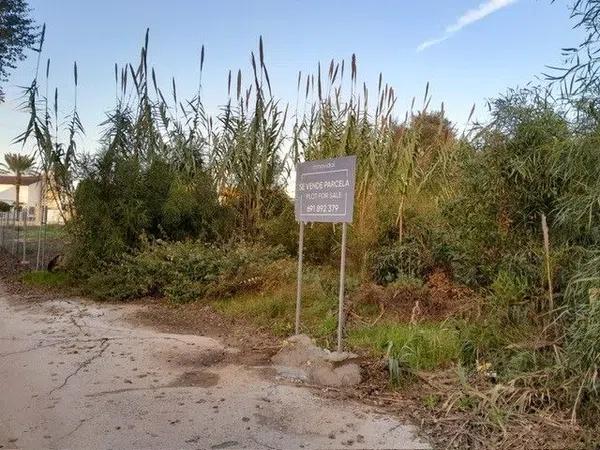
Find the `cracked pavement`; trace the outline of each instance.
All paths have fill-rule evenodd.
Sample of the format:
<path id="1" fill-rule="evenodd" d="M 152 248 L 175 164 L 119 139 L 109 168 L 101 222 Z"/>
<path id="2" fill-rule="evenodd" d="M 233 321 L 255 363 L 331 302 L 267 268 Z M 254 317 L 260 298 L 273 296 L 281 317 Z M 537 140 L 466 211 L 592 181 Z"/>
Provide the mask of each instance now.
<path id="1" fill-rule="evenodd" d="M 152 329 L 133 326 L 125 320 L 138 306 L 93 303 L 85 300 L 61 299 L 39 302 L 0 291 L 0 448 L 162 448 L 199 448 L 214 449 L 237 448 L 281 449 L 302 448 L 430 448 L 415 435 L 415 428 L 356 402 L 320 398 L 308 389 L 279 380 L 270 367 L 250 367 L 235 364 L 236 349 L 228 348 L 210 337 L 159 333 Z"/>

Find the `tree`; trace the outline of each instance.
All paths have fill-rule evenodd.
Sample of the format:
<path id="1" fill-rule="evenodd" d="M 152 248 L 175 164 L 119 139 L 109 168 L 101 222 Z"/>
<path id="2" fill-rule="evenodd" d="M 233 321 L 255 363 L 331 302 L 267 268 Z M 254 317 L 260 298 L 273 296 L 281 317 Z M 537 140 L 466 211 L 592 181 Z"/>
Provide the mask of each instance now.
<path id="1" fill-rule="evenodd" d="M 24 50 L 32 47 L 35 42 L 37 36 L 36 27 L 33 20 L 29 16 L 30 10 L 25 0 L 0 0 L 0 82 L 7 82 L 10 71 L 16 67 L 16 63 L 25 59 Z M 4 92 L 0 86 L 0 101 L 4 101 Z"/>
<path id="2" fill-rule="evenodd" d="M 16 193 L 15 206 L 18 210 L 19 206 L 20 192 L 20 188 L 23 175 L 31 172 L 34 166 L 34 157 L 13 153 L 5 154 L 5 162 L 1 166 L 2 173 L 14 173 L 16 177 L 15 184 Z"/>
<path id="3" fill-rule="evenodd" d="M 591 95 L 597 96 L 600 86 L 598 74 L 600 67 L 600 3 L 596 0 L 575 0 L 569 7 L 571 11 L 570 17 L 575 23 L 573 28 L 581 30 L 584 37 L 577 45 L 562 49 L 562 66 L 549 66 L 552 72 L 546 75 L 548 79 L 561 82 L 561 94 L 565 97 L 587 97 Z M 551 0 L 553 4 L 557 0 Z"/>

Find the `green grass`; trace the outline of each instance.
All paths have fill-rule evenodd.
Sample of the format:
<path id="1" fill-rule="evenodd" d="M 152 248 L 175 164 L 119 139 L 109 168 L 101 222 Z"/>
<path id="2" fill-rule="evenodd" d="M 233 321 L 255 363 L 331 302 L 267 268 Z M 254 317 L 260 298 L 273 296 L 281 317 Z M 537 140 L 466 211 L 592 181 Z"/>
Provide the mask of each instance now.
<path id="1" fill-rule="evenodd" d="M 283 273 L 275 285 L 261 292 L 251 292 L 241 293 L 232 297 L 218 299 L 213 302 L 214 307 L 227 316 L 244 319 L 257 326 L 266 328 L 280 337 L 294 334 L 296 296 L 295 263 L 293 263 L 291 273 Z M 301 331 L 316 339 L 319 344 L 327 347 L 334 346 L 337 326 L 337 274 L 321 269 L 308 268 L 305 270 L 302 296 Z"/>
<path id="2" fill-rule="evenodd" d="M 391 342 L 390 356 L 398 361 L 401 366 L 417 370 L 430 370 L 448 365 L 459 360 L 461 346 L 459 332 L 447 324 L 435 323 L 423 323 L 412 326 L 406 323 L 384 322 L 374 326 L 349 325 L 346 342 L 351 349 L 365 351 L 376 357 L 384 357 Z M 256 326 L 267 329 L 279 336 L 287 336 L 294 333 L 296 293 L 296 286 L 292 275 L 276 287 L 260 292 L 244 292 L 229 298 L 221 298 L 212 302 L 215 308 L 226 316 L 243 319 Z M 331 274 L 325 270 L 306 270 L 302 294 L 301 331 L 316 339 L 319 344 L 327 348 L 334 349 L 336 342 L 337 320 L 337 274 Z M 364 305 L 359 309 L 362 317 L 369 319 L 378 316 L 379 310 L 375 305 Z"/>
<path id="3" fill-rule="evenodd" d="M 217 310 L 230 317 L 243 318 L 258 326 L 267 328 L 277 335 L 284 336 L 292 334 L 294 330 L 295 316 L 295 293 L 290 289 L 281 289 L 274 292 L 266 293 L 251 293 L 243 294 L 230 298 L 215 300 L 213 304 Z M 321 295 L 313 296 L 304 295 L 303 299 L 302 318 L 302 331 L 321 341 L 325 344 L 329 343 L 335 332 L 337 326 L 336 305 L 336 299 L 328 298 Z M 310 293 L 307 288 L 305 294 Z"/>
<path id="4" fill-rule="evenodd" d="M 421 324 L 413 325 L 402 323 L 394 323 L 390 322 L 372 326 L 364 326 L 348 330 L 348 343 L 352 348 L 368 350 L 374 356 L 382 357 L 386 354 L 391 342 L 390 356 L 397 359 L 400 363 L 414 370 L 430 370 L 448 365 L 458 360 L 460 352 L 460 346 L 457 332 L 444 324 Z"/>
<path id="5" fill-rule="evenodd" d="M 253 323 L 262 327 L 267 327 L 272 331 L 278 335 L 283 335 L 288 334 L 291 328 L 290 321 L 290 309 L 281 298 L 275 295 L 247 294 L 243 294 L 231 298 L 218 300 L 213 303 L 216 309 L 228 316 L 232 317 L 249 319 Z"/>
<path id="6" fill-rule="evenodd" d="M 348 329 L 347 343 L 351 349 L 365 351 L 376 357 L 384 357 L 391 342 L 390 356 L 397 359 L 401 364 L 415 370 L 431 370 L 458 361 L 460 353 L 460 341 L 457 331 L 444 324 L 419 324 L 412 326 L 408 324 L 391 322 L 373 326 L 362 326 Z M 224 299 L 215 300 L 213 304 L 216 309 L 227 316 L 246 319 L 254 325 L 268 329 L 280 337 L 292 334 L 294 330 L 295 300 L 295 287 L 291 284 L 267 293 L 247 293 Z M 319 344 L 332 349 L 336 342 L 337 319 L 337 299 L 325 290 L 320 280 L 315 279 L 304 285 L 301 319 L 302 331 L 316 339 Z"/>
<path id="7" fill-rule="evenodd" d="M 68 286 L 70 282 L 69 274 L 63 272 L 34 271 L 25 273 L 22 277 L 22 280 L 25 284 L 36 287 L 55 288 L 60 288 Z"/>

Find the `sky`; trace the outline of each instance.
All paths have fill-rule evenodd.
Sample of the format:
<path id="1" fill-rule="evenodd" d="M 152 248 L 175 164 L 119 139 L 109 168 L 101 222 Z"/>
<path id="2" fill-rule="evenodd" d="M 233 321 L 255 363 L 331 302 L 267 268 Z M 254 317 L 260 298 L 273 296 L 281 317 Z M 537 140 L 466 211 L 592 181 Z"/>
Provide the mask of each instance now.
<path id="1" fill-rule="evenodd" d="M 29 0 L 34 20 L 47 26 L 43 58 L 51 60 L 49 87 L 59 89 L 59 110 L 64 116 L 70 112 L 73 98 L 73 62 L 77 61 L 79 76 L 78 98 L 79 112 L 85 129 L 80 148 L 89 152 L 96 151 L 101 122 L 114 104 L 114 64 L 137 63 L 146 28 L 150 28 L 149 63 L 155 67 L 161 85 L 168 91 L 172 77 L 176 78 L 179 96 L 194 96 L 198 82 L 200 48 L 204 45 L 207 50 L 203 78 L 203 96 L 209 112 L 215 112 L 227 99 L 227 74 L 229 69 L 249 71 L 249 53 L 257 48 L 259 35 L 263 36 L 266 60 L 274 95 L 284 102 L 295 103 L 297 71 L 314 72 L 319 61 L 326 66 L 332 58 L 347 59 L 356 54 L 359 79 L 376 91 L 379 72 L 394 89 L 398 98 L 398 117 L 402 118 L 413 97 L 421 98 L 429 81 L 433 107 L 444 102 L 446 114 L 459 128 L 463 127 L 474 103 L 476 119 L 486 119 L 486 101 L 513 87 L 523 86 L 541 76 L 548 65 L 560 63 L 560 49 L 579 44 L 580 32 L 572 29 L 567 0 L 442 0 L 234 0 L 220 1 L 168 0 Z M 7 101 L 0 105 L 0 153 L 20 151 L 22 147 L 11 142 L 26 126 L 27 116 L 18 109 L 22 86 L 30 84 L 35 71 L 36 57 L 31 51 L 6 84 Z"/>

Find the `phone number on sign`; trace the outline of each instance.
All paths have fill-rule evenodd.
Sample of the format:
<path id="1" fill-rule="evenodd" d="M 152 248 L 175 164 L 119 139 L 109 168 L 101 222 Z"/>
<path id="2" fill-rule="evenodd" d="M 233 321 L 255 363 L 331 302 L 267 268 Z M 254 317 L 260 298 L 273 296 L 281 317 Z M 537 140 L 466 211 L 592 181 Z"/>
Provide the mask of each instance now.
<path id="1" fill-rule="evenodd" d="M 340 206 L 336 204 L 324 204 L 320 205 L 310 205 L 306 206 L 306 213 L 318 213 L 316 214 L 323 213 L 335 213 L 339 212 L 340 208 Z"/>

